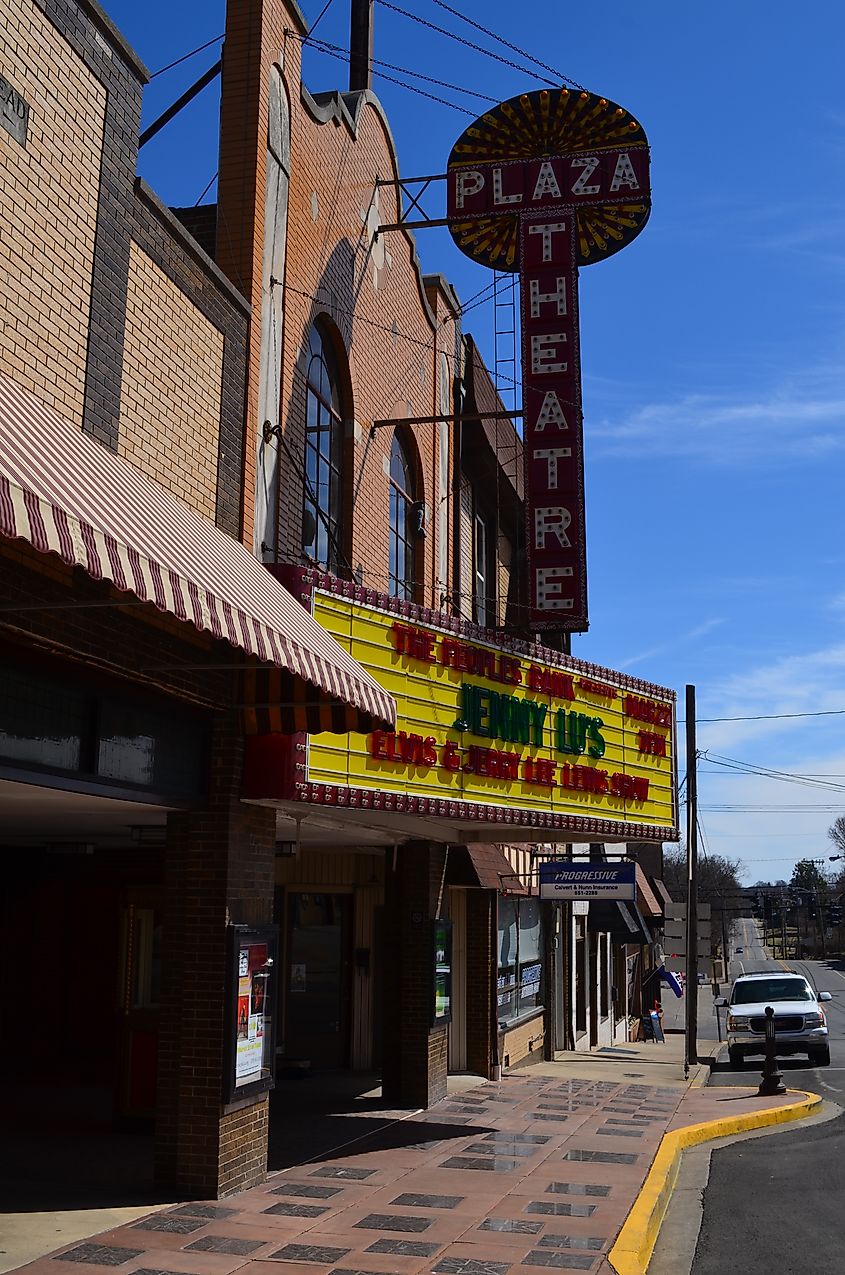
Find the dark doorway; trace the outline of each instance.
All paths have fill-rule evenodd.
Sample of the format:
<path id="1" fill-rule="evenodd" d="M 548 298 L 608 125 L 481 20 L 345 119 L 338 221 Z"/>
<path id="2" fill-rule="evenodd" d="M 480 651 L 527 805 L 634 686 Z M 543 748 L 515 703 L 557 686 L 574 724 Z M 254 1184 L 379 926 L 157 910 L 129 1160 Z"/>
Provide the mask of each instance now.
<path id="1" fill-rule="evenodd" d="M 333 1069 L 345 1067 L 348 1063 L 351 956 L 351 894 L 290 891 L 287 896 L 286 921 L 287 938 L 284 998 L 284 1053 L 287 1058 L 307 1061 L 312 1068 Z"/>

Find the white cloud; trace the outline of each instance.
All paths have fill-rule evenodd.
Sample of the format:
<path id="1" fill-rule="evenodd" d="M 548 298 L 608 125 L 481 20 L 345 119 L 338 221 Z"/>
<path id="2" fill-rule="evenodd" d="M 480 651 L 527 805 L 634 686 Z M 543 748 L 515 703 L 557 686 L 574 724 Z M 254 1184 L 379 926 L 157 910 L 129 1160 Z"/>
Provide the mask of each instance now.
<path id="1" fill-rule="evenodd" d="M 845 385 L 839 393 L 814 397 L 796 389 L 744 401 L 735 397 L 693 394 L 668 401 L 647 403 L 615 421 L 608 419 L 588 423 L 592 461 L 611 456 L 657 456 L 693 458 L 724 466 L 746 465 L 752 460 L 757 468 L 816 461 L 845 451 Z"/>
<path id="2" fill-rule="evenodd" d="M 845 695 L 845 643 L 734 671 L 731 675 L 697 690 L 697 747 L 714 755 L 736 759 L 755 766 L 805 776 L 825 776 L 831 784 L 845 786 L 845 753 L 842 742 L 845 731 Z M 699 765 L 699 799 L 706 844 L 710 851 L 745 861 L 745 880 L 789 878 L 795 861 L 805 857 L 826 859 L 832 851 L 826 831 L 839 813 L 845 813 L 845 793 L 718 768 L 703 758 Z M 829 716 L 781 716 L 788 714 L 825 714 L 838 714 Z M 756 718 L 707 722 L 707 718 Z"/>
<path id="3" fill-rule="evenodd" d="M 686 632 L 674 637 L 671 643 L 664 643 L 647 649 L 620 661 L 616 661 L 617 666 L 622 669 L 626 669 L 665 653 L 670 650 L 675 651 L 680 644 L 692 641 L 704 636 L 715 628 L 725 623 L 724 618 L 712 618 L 703 622 Z"/>

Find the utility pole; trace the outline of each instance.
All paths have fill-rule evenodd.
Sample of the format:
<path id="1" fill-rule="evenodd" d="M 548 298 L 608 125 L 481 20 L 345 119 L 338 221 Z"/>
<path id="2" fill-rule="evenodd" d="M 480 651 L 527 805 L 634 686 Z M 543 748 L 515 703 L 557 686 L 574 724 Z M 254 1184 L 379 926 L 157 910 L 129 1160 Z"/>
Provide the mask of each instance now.
<path id="1" fill-rule="evenodd" d="M 782 888 L 781 893 L 781 959 L 786 960 L 786 919 L 785 894 Z"/>
<path id="2" fill-rule="evenodd" d="M 374 0 L 352 0 L 350 31 L 350 71 L 349 86 L 351 92 L 370 89 L 372 72 Z"/>
<path id="3" fill-rule="evenodd" d="M 816 907 L 821 945 L 821 958 L 826 961 L 827 953 L 826 948 L 825 919 L 822 913 L 821 905 L 818 887 L 816 886 L 814 892 L 815 893 Z"/>
<path id="4" fill-rule="evenodd" d="M 686 1030 L 685 1075 L 690 1067 L 698 1065 L 697 1046 L 698 1012 L 698 876 L 697 817 L 697 769 L 695 687 L 688 684 L 685 690 L 686 747 L 687 816 L 687 919 L 686 942 Z"/>

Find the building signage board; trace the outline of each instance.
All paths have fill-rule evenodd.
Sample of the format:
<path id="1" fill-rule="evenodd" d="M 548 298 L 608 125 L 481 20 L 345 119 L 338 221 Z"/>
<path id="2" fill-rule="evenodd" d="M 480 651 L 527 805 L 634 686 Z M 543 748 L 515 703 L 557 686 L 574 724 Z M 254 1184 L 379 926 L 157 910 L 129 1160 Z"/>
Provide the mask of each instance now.
<path id="1" fill-rule="evenodd" d="M 622 107 L 590 93 L 564 89 L 527 93 L 496 106 L 467 128 L 451 151 L 447 175 L 447 213 L 453 239 L 468 256 L 497 270 L 519 272 L 521 287 L 524 464 L 530 624 L 532 629 L 585 631 L 588 627 L 581 389 L 578 311 L 578 268 L 615 254 L 640 232 L 650 212 L 649 150 L 643 129 Z"/>
<path id="2" fill-rule="evenodd" d="M 293 590 L 304 598 L 303 586 L 311 585 L 314 617 L 397 700 L 398 720 L 395 732 L 313 735 L 301 746 L 291 771 L 289 795 L 299 801 L 363 810 L 367 809 L 582 833 L 575 839 L 676 840 L 677 814 L 675 692 L 571 658 L 541 646 L 513 641 L 501 646 L 475 626 L 302 569 Z"/>
<path id="3" fill-rule="evenodd" d="M 632 862 L 590 862 L 589 861 L 542 862 L 539 866 L 539 894 L 541 899 L 563 901 L 583 900 L 594 901 L 634 900 L 636 896 L 636 865 Z"/>

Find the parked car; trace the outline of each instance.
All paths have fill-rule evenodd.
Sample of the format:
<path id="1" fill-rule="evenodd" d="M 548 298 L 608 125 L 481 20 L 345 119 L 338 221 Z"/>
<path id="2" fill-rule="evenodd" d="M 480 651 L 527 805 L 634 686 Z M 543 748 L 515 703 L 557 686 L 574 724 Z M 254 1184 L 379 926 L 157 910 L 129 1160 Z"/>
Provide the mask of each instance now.
<path id="1" fill-rule="evenodd" d="M 831 1062 L 826 1017 L 820 1002 L 831 1001 L 830 992 L 817 992 L 803 976 L 787 972 L 775 974 L 762 973 L 742 975 L 734 982 L 729 999 L 719 998 L 715 1005 L 728 1008 L 726 1028 L 729 1058 L 732 1067 L 739 1068 L 746 1056 L 765 1053 L 765 1011 L 770 1005 L 773 1009 L 776 1035 L 776 1053 L 781 1056 L 805 1052 L 814 1066 L 827 1066 Z"/>

